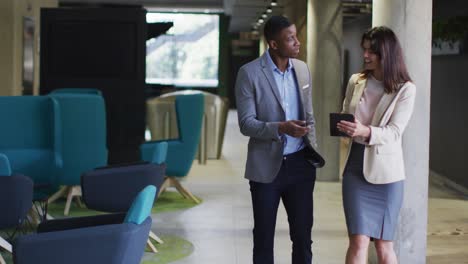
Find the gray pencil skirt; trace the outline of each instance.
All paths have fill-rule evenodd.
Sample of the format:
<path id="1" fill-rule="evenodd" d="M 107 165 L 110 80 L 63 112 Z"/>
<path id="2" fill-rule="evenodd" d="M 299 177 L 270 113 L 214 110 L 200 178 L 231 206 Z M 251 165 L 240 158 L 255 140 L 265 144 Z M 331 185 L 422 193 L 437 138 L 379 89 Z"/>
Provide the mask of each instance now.
<path id="1" fill-rule="evenodd" d="M 358 143 L 353 143 L 348 161 L 344 171 L 342 188 L 344 209 L 348 231 L 349 235 L 365 235 L 375 239 L 388 240 L 393 240 L 399 213 L 402 204 L 404 187 L 404 180 L 387 184 L 372 184 L 366 181 L 363 175 L 363 159 L 365 146 Z"/>

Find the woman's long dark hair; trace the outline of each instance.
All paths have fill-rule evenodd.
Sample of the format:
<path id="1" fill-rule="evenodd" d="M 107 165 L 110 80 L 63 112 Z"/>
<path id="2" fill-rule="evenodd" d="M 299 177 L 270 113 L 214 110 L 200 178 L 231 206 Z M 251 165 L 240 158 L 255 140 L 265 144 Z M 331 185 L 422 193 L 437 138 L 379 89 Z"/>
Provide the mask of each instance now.
<path id="1" fill-rule="evenodd" d="M 392 93 L 398 91 L 403 84 L 411 80 L 406 67 L 401 46 L 394 32 L 388 27 L 381 26 L 379 27 L 374 27 L 363 34 L 361 41 L 361 46 L 363 46 L 365 40 L 370 41 L 370 50 L 379 56 L 383 74 L 383 82 L 385 93 Z M 372 71 L 370 70 L 363 70 L 361 73 L 363 74 L 363 78 L 368 78 Z"/>

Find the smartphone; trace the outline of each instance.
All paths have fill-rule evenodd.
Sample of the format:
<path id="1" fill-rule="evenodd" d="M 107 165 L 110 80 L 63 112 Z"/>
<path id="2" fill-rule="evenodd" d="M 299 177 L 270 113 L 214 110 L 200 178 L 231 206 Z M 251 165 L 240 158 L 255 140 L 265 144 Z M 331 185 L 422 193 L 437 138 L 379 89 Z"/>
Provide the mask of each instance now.
<path id="1" fill-rule="evenodd" d="M 337 123 L 343 120 L 345 121 L 354 122 L 355 118 L 354 119 L 354 115 L 346 113 L 330 113 L 330 135 L 333 136 L 349 137 L 346 133 L 339 131 L 337 127 Z"/>
<path id="2" fill-rule="evenodd" d="M 304 123 L 300 126 L 304 127 L 308 127 L 311 128 L 311 123 L 307 122 L 306 120 L 302 120 Z"/>

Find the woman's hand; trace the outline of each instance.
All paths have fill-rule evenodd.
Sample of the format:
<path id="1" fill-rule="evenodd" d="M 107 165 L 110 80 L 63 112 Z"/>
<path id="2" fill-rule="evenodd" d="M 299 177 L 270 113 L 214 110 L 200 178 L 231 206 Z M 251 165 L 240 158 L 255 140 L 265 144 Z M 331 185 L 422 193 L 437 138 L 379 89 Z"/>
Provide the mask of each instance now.
<path id="1" fill-rule="evenodd" d="M 366 139 L 370 138 L 371 131 L 369 126 L 362 125 L 359 121 L 356 118 L 354 122 L 343 121 L 345 120 L 340 121 L 337 125 L 338 130 L 342 132 L 343 132 L 351 137 L 362 137 Z"/>

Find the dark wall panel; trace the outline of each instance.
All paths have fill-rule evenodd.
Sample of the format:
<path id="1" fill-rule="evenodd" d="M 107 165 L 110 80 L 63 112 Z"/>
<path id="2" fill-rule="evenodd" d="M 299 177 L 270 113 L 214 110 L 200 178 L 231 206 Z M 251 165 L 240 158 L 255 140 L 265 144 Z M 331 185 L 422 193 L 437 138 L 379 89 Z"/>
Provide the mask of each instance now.
<path id="1" fill-rule="evenodd" d="M 92 8 L 76 8 L 57 8 L 41 10 L 41 23 L 40 94 L 46 94 L 53 90 L 61 88 L 95 88 L 102 91 L 106 102 L 107 120 L 107 138 L 110 164 L 139 161 L 139 145 L 144 140 L 145 120 L 145 64 L 147 28 L 146 23 L 146 10 L 138 7 Z"/>
<path id="2" fill-rule="evenodd" d="M 468 120 L 466 112 L 466 107 L 468 99 L 468 79 L 464 77 L 468 68 L 468 56 L 446 55 L 448 56 L 432 56 L 431 104 L 430 145 L 430 166 L 432 170 L 446 177 L 455 182 L 468 188 L 468 178 L 466 175 L 468 171 Z"/>

